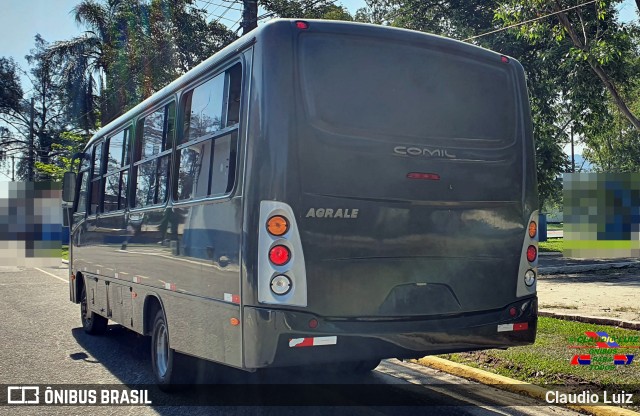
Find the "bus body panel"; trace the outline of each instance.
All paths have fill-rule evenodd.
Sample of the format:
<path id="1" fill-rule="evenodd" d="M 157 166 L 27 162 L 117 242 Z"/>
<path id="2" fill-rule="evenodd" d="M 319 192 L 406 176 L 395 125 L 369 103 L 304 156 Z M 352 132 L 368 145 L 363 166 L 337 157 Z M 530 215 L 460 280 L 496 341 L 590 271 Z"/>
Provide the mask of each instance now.
<path id="1" fill-rule="evenodd" d="M 243 185 L 246 109 L 241 114 L 238 131 L 242 134 L 236 156 L 236 180 L 231 195 L 176 204 L 171 197 L 164 205 L 136 208 L 78 217 L 74 221 L 70 268 L 96 296 L 96 303 L 90 298 L 89 309 L 139 333 L 149 335 L 151 320 L 145 305 L 151 297 L 161 304 L 171 330 L 170 342 L 171 348 L 190 355 L 242 368 L 242 326 L 232 323 L 240 319 L 240 288 L 243 205 L 242 191 Z M 244 48 L 226 59 L 231 62 L 241 61 L 243 65 L 243 89 L 249 89 L 252 51 Z M 182 87 L 200 83 L 220 71 L 213 69 L 188 82 L 181 83 Z M 72 301 L 79 302 L 78 284 L 72 284 Z M 136 112 L 134 121 L 149 113 L 149 107 Z M 242 94 L 241 109 L 247 108 L 246 94 Z M 215 158 L 204 162 L 202 170 L 208 169 L 208 163 L 217 163 Z M 109 137 L 111 129 L 101 130 L 102 137 Z M 172 161 L 170 178 L 177 174 Z M 128 197 L 135 198 L 135 189 L 129 189 Z M 212 65 L 223 70 L 226 62 Z M 86 146 L 89 153 L 96 140 Z M 137 131 L 133 145 L 140 139 Z"/>
<path id="2" fill-rule="evenodd" d="M 149 335 L 148 299 L 158 299 L 167 317 L 171 349 L 244 369 L 392 357 L 417 357 L 427 354 L 530 344 L 535 340 L 537 309 L 535 287 L 524 287 L 519 273 L 528 222 L 537 205 L 533 138 L 523 70 L 519 63 L 489 51 L 447 39 L 404 30 L 348 23 L 309 21 L 308 30 L 296 28 L 295 21 L 278 20 L 251 32 L 255 40 L 240 40 L 166 88 L 105 128 L 98 136 L 107 136 L 173 95 L 180 109 L 184 92 L 206 80 L 241 55 L 243 70 L 236 186 L 228 197 L 176 203 L 171 196 L 166 205 L 91 216 L 75 224 L 70 267 L 94 289 L 97 302 L 91 309 L 138 332 Z M 343 47 L 332 76 L 353 69 L 355 60 L 366 58 L 371 50 L 387 51 L 390 44 L 412 57 L 408 62 L 428 64 L 442 72 L 451 56 L 455 62 L 480 63 L 492 85 L 482 85 L 496 101 L 468 116 L 456 117 L 429 103 L 431 115 L 407 130 L 402 127 L 420 114 L 419 100 L 409 94 L 431 88 L 440 96 L 446 95 L 441 84 L 421 84 L 421 72 L 391 60 L 382 72 L 363 69 L 327 88 L 330 50 Z M 258 249 L 258 235 L 267 231 L 259 213 L 263 200 L 291 206 L 304 254 L 308 298 L 306 306 L 260 303 L 258 299 L 258 264 L 268 254 Z M 380 78 L 395 67 L 417 85 L 406 89 L 397 78 L 385 84 Z M 349 86 L 381 81 L 374 95 L 368 87 L 357 103 Z M 296 348 L 298 341 L 318 337 L 324 344 L 316 348 Z M 388 93 L 399 105 L 376 106 L 375 98 Z M 497 120 L 496 125 L 475 129 L 468 126 L 483 119 Z M 444 108 L 475 112 L 454 101 L 442 104 Z M 366 115 L 353 113 L 353 119 L 342 113 L 354 106 Z M 511 108 L 502 125 L 498 109 Z M 449 126 L 455 126 L 455 137 L 444 137 Z M 430 134 L 425 122 L 439 124 Z M 177 175 L 174 150 L 171 177 Z M 386 113 L 391 127 L 380 121 Z M 373 61 L 373 68 L 385 62 Z M 124 300 L 128 289 L 132 299 Z"/>

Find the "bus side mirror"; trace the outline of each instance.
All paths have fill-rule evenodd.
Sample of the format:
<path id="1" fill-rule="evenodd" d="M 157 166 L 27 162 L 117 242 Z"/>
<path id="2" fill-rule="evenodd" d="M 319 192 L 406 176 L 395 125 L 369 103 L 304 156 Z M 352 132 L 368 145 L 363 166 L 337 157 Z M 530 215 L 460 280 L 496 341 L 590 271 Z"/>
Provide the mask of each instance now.
<path id="1" fill-rule="evenodd" d="M 63 182 L 62 197 L 63 202 L 69 203 L 73 203 L 75 194 L 76 182 L 76 172 L 64 172 Z"/>

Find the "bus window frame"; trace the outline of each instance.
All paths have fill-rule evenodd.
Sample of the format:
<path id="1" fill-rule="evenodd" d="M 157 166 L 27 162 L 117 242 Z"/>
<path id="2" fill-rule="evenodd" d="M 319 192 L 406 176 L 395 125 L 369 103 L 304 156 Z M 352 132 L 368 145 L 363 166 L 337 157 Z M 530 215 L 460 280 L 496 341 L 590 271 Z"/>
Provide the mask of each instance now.
<path id="1" fill-rule="evenodd" d="M 241 139 L 241 129 L 245 98 L 249 91 L 245 79 L 245 69 L 247 65 L 244 55 L 240 53 L 217 67 L 215 71 L 211 71 L 211 75 L 186 86 L 181 90 L 177 110 L 177 125 L 175 135 L 175 143 L 173 149 L 170 184 L 170 196 L 173 206 L 186 206 L 207 201 L 230 201 L 238 190 L 240 161 L 242 144 Z M 210 140 L 213 144 L 217 139 L 236 132 L 236 158 L 234 178 L 234 182 L 229 192 L 221 195 L 208 195 L 196 198 L 182 199 L 177 199 L 180 150 Z M 190 92 L 221 74 L 225 74 L 223 97 L 223 105 L 224 127 L 217 131 L 186 142 L 181 142 L 184 137 L 185 109 L 186 98 Z M 226 126 L 228 115 L 229 91 L 230 83 L 226 72 L 238 63 L 240 67 L 240 102 L 238 122 L 230 126 Z M 211 178 L 209 177 L 208 189 L 210 190 Z M 213 154 L 207 156 L 211 158 Z"/>
<path id="2" fill-rule="evenodd" d="M 165 207 L 169 204 L 172 199 L 172 185 L 174 173 L 173 168 L 174 150 L 177 141 L 179 118 L 179 99 L 175 93 L 151 109 L 135 117 L 134 124 L 135 138 L 133 143 L 132 156 L 130 183 L 130 195 L 129 211 L 132 212 L 144 211 L 148 209 L 155 209 Z M 163 202 L 141 206 L 136 206 L 136 193 L 138 185 L 138 169 L 140 165 L 166 156 L 169 155 L 169 168 L 167 174 L 167 194 Z M 150 157 L 142 159 L 142 141 L 144 130 L 144 121 L 148 116 L 161 109 L 165 109 L 171 102 L 175 104 L 174 114 L 175 122 L 173 137 L 167 138 L 172 144 L 166 149 Z M 163 124 L 167 121 L 164 119 Z"/>
<path id="3" fill-rule="evenodd" d="M 103 143 L 102 156 L 104 166 L 101 178 L 101 202 L 97 213 L 107 215 L 121 213 L 127 210 L 130 205 L 130 171 L 132 166 L 131 159 L 131 147 L 135 137 L 134 128 L 133 128 L 136 118 L 132 117 L 123 126 L 107 136 L 101 142 Z M 123 193 L 126 200 L 122 207 L 107 211 L 104 210 L 106 179 L 110 176 L 118 176 L 120 182 L 122 173 L 127 171 L 127 182 L 123 192 L 119 192 L 118 198 L 121 198 Z M 109 171 L 108 166 L 108 161 L 109 147 L 111 143 L 111 139 L 126 130 L 129 130 L 128 143 L 124 146 L 122 151 L 127 153 L 127 160 L 123 161 L 128 164 L 123 164 L 116 169 Z"/>

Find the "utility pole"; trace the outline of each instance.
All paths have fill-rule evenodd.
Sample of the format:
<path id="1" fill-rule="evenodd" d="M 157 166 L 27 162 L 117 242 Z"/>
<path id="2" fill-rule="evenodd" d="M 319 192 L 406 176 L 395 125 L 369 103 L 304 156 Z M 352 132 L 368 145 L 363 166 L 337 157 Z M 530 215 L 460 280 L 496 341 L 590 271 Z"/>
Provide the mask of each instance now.
<path id="1" fill-rule="evenodd" d="M 573 122 L 570 129 L 571 145 L 571 158 L 572 168 L 571 172 L 574 173 L 575 173 L 575 164 L 574 145 L 574 139 Z"/>
<path id="2" fill-rule="evenodd" d="M 12 182 L 15 182 L 15 156 L 13 155 L 11 155 L 12 167 Z"/>
<path id="3" fill-rule="evenodd" d="M 28 160 L 28 181 L 32 182 L 34 178 L 33 175 L 34 161 L 33 157 L 34 139 L 34 115 L 35 111 L 34 106 L 34 98 L 31 98 L 30 109 L 30 120 L 29 137 Z"/>
<path id="4" fill-rule="evenodd" d="M 248 33 L 257 27 L 258 1 L 256 0 L 243 0 L 243 6 L 242 22 L 241 27 L 242 25 L 243 30 L 242 34 L 244 35 Z"/>

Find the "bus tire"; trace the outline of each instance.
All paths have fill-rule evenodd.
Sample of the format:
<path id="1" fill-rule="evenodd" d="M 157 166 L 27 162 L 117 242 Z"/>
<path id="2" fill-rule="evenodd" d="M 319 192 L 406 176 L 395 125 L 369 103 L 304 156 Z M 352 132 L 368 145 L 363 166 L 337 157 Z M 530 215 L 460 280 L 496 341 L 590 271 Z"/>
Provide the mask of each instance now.
<path id="1" fill-rule="evenodd" d="M 152 337 L 151 348 L 152 367 L 156 384 L 161 390 L 166 392 L 178 390 L 181 384 L 188 382 L 186 375 L 188 370 L 188 364 L 186 358 L 169 347 L 169 336 L 168 325 L 163 310 L 159 309 L 156 314 L 152 330 L 151 339 Z"/>
<path id="2" fill-rule="evenodd" d="M 83 283 L 81 294 L 81 321 L 85 332 L 91 335 L 100 335 L 106 332 L 108 325 L 108 319 L 92 311 L 88 312 L 88 303 L 87 298 L 86 287 Z"/>

